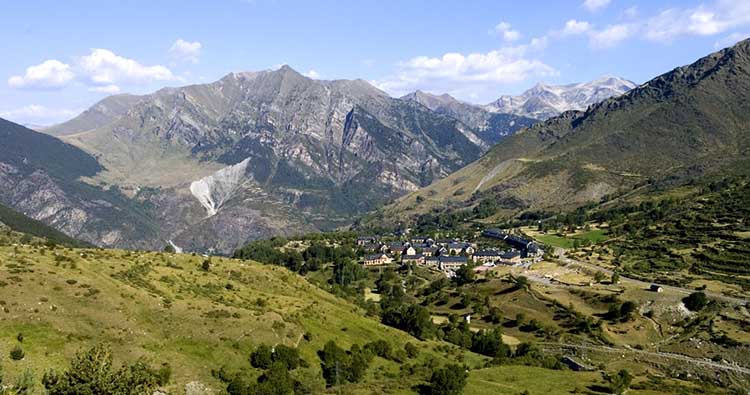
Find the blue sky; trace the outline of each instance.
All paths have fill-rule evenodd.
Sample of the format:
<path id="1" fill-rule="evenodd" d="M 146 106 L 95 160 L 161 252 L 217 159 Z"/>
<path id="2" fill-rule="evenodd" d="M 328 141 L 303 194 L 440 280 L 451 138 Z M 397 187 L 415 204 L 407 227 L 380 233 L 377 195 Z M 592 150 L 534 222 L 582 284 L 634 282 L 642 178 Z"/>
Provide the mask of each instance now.
<path id="1" fill-rule="evenodd" d="M 395 96 L 417 89 L 438 93 L 446 92 L 469 102 L 486 103 L 504 94 L 517 94 L 538 82 L 563 83 L 586 81 L 604 75 L 617 75 L 639 83 L 749 36 L 750 30 L 750 0 L 663 1 L 629 0 L 511 1 L 385 0 L 377 1 L 281 0 L 147 1 L 3 1 L 0 6 L 3 60 L 0 64 L 0 116 L 22 123 L 51 124 L 69 118 L 112 93 L 147 93 L 162 87 L 211 82 L 230 72 L 270 69 L 285 63 L 312 77 L 324 79 L 363 78 Z"/>

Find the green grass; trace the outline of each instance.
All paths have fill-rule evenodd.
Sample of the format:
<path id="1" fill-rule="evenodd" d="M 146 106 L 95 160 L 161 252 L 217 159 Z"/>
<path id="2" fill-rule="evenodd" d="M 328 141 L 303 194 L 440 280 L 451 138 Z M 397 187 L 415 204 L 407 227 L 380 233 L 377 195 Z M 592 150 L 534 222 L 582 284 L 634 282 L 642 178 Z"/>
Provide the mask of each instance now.
<path id="1" fill-rule="evenodd" d="M 598 229 L 566 236 L 562 236 L 553 234 L 540 234 L 535 236 L 535 238 L 544 243 L 553 246 L 568 249 L 573 248 L 576 239 L 581 241 L 585 240 L 593 244 L 599 244 L 609 239 L 608 235 L 606 231 L 606 230 Z"/>
<path id="2" fill-rule="evenodd" d="M 534 367 L 518 366 L 501 366 L 471 372 L 465 393 L 479 395 L 516 395 L 528 390 L 530 394 L 573 394 L 575 389 L 584 390 L 587 385 L 591 385 L 600 379 L 600 374 L 593 372 L 574 372 L 567 370 L 552 370 Z"/>
<path id="3" fill-rule="evenodd" d="M 298 346 L 313 375 L 320 374 L 317 352 L 330 339 L 345 347 L 381 339 L 387 340 L 396 348 L 403 348 L 408 341 L 416 344 L 422 352 L 421 360 L 434 359 L 441 364 L 461 359 L 473 367 L 480 367 L 486 359 L 465 351 L 450 356 L 436 350 L 437 342 L 423 342 L 365 316 L 361 309 L 312 285 L 303 278 L 282 268 L 233 259 L 213 258 L 209 273 L 200 269 L 203 257 L 178 254 L 149 253 L 108 250 L 48 248 L 41 246 L 20 245 L 16 247 L 0 247 L 0 349 L 5 375 L 13 378 L 29 367 L 39 378 L 47 368 L 63 369 L 76 351 L 102 342 L 110 345 L 118 361 L 132 361 L 143 356 L 156 365 L 169 361 L 173 370 L 172 381 L 165 389 L 171 393 L 180 393 L 187 382 L 202 381 L 221 393 L 225 385 L 212 377 L 211 370 L 223 367 L 233 372 L 248 368 L 248 354 L 261 343 Z M 400 365 L 393 361 L 379 360 L 375 364 L 388 374 L 369 374 L 366 382 L 346 387 L 353 393 L 368 393 L 377 388 L 394 388 L 409 394 L 411 385 L 428 379 L 422 374 L 412 375 L 400 373 Z M 21 361 L 8 361 L 7 352 L 16 345 L 18 333 L 24 333 L 23 348 L 27 356 Z"/>
<path id="4" fill-rule="evenodd" d="M 573 241 L 572 239 L 560 236 L 546 234 L 548 235 L 541 235 L 534 237 L 545 244 L 550 245 L 554 247 L 558 247 L 568 249 L 573 247 Z"/>

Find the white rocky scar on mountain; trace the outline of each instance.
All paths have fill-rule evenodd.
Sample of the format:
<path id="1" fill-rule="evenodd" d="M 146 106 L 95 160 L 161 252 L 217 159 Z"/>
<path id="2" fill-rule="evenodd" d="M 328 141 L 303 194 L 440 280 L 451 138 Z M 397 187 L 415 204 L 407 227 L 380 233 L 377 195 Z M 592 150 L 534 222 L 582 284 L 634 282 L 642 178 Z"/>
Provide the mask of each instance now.
<path id="1" fill-rule="evenodd" d="M 224 203 L 228 201 L 246 180 L 246 172 L 251 159 L 248 158 L 238 163 L 224 168 L 213 174 L 191 183 L 190 188 L 191 193 L 207 211 L 207 217 L 213 216 L 217 213 Z"/>

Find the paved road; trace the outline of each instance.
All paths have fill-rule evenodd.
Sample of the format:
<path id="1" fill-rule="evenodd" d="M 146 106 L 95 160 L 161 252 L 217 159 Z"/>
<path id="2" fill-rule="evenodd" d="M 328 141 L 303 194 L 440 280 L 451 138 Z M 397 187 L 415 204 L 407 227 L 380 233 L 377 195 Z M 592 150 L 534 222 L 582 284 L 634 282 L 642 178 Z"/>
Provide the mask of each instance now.
<path id="1" fill-rule="evenodd" d="M 555 251 L 561 262 L 570 265 L 581 267 L 585 269 L 596 271 L 600 271 L 610 276 L 613 274 L 613 271 L 593 264 L 572 259 L 565 256 L 565 250 L 561 248 L 556 248 Z M 624 276 L 620 273 L 620 281 L 635 284 L 644 288 L 649 288 L 652 284 L 656 284 L 667 290 L 673 291 L 678 293 L 689 294 L 697 291 L 695 289 L 691 289 L 642 281 Z M 732 297 L 717 293 L 708 291 L 702 291 L 709 297 L 715 299 L 734 304 L 744 305 L 748 305 L 748 300 L 744 298 L 740 298 Z"/>
<path id="2" fill-rule="evenodd" d="M 671 359 L 718 370 L 729 371 L 746 375 L 750 375 L 750 369 L 739 365 L 729 364 L 714 361 L 707 359 L 702 359 L 694 358 L 679 354 L 660 352 L 653 352 L 628 348 L 617 348 L 605 346 L 587 345 L 563 343 L 541 342 L 540 346 L 571 348 L 621 354 L 635 354 L 647 357 L 654 357 Z"/>

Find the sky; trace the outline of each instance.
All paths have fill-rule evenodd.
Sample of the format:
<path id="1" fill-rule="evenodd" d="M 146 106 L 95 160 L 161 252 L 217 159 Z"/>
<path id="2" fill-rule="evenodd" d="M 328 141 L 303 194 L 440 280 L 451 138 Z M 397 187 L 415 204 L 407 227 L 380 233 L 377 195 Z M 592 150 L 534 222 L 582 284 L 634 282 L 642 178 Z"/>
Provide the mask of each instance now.
<path id="1" fill-rule="evenodd" d="M 18 1 L 0 1 L 0 44 L 4 58 L 0 65 L 0 117 L 24 124 L 49 125 L 69 119 L 108 95 L 120 93 L 146 94 L 163 87 L 212 82 L 231 72 L 273 69 L 285 64 L 315 79 L 364 79 L 396 97 L 418 89 L 433 93 L 448 93 L 467 102 L 485 104 L 504 94 L 517 94 L 541 81 L 552 84 L 583 82 L 605 75 L 619 76 L 640 83 L 750 36 L 750 0 L 550 0 L 546 1 L 454 0 L 339 0 L 87 1 L 82 0 Z"/>

